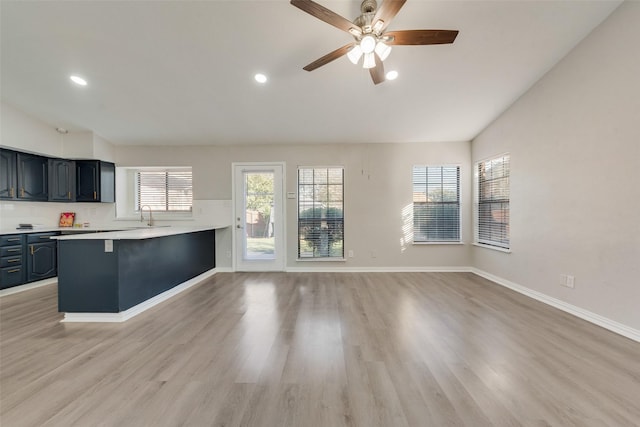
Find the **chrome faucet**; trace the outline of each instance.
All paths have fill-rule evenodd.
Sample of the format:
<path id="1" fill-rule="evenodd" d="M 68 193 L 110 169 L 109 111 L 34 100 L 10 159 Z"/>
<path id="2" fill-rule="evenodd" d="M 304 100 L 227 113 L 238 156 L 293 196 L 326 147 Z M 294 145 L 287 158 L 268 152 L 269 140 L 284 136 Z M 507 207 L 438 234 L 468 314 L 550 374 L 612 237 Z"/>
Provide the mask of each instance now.
<path id="1" fill-rule="evenodd" d="M 143 222 L 144 220 L 143 212 L 145 207 L 149 209 L 149 219 L 147 225 L 149 226 L 153 226 L 153 224 L 152 209 L 147 205 L 143 205 L 140 209 L 140 215 L 141 213 L 140 221 Z"/>

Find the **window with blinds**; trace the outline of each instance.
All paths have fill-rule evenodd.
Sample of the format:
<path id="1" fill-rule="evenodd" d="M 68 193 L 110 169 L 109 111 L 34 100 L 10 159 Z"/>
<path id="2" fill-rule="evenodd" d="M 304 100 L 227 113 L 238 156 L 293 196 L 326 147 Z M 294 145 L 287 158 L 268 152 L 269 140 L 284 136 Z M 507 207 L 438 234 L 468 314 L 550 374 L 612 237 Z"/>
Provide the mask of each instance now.
<path id="1" fill-rule="evenodd" d="M 413 166 L 413 241 L 417 243 L 424 242 L 460 242 L 460 166 Z"/>
<path id="2" fill-rule="evenodd" d="M 509 213 L 510 185 L 509 181 L 510 171 L 510 158 L 507 154 L 502 156 L 477 163 L 476 168 L 477 183 L 476 206 L 476 243 L 507 249 L 510 247 L 509 235 Z"/>
<path id="3" fill-rule="evenodd" d="M 149 207 L 151 210 L 161 212 L 190 212 L 192 208 L 192 171 L 189 169 L 169 169 L 167 170 L 143 170 L 136 172 L 136 179 L 137 195 L 136 206 L 138 211 L 143 207 Z"/>
<path id="4" fill-rule="evenodd" d="M 300 167 L 298 173 L 298 259 L 327 258 L 344 258 L 344 171 L 342 167 Z"/>

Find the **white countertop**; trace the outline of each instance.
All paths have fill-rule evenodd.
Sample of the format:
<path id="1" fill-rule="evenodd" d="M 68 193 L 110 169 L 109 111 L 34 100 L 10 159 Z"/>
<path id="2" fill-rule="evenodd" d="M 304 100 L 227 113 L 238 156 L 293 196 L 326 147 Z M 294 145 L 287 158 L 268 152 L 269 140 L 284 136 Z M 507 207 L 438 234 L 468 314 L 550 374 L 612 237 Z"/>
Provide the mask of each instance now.
<path id="1" fill-rule="evenodd" d="M 91 227 L 87 228 L 71 227 L 41 227 L 30 229 L 19 229 L 15 228 L 9 229 L 0 229 L 0 235 L 17 234 L 35 233 L 58 232 L 67 232 L 86 233 L 90 233 L 100 231 L 119 231 L 132 228 L 132 227 L 105 226 L 103 227 Z"/>
<path id="2" fill-rule="evenodd" d="M 53 236 L 52 239 L 63 240 L 138 240 L 154 238 L 203 231 L 219 229 L 228 227 L 228 225 L 212 225 L 206 226 L 169 226 L 165 227 L 161 226 L 114 231 L 69 235 Z M 85 231 L 90 229 L 81 229 Z"/>

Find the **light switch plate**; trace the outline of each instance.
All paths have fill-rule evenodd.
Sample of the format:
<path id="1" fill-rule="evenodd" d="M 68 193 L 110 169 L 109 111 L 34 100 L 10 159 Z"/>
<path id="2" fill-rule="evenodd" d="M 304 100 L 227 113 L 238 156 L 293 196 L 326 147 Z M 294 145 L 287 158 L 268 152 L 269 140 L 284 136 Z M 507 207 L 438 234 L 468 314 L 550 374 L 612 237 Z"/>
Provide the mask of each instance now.
<path id="1" fill-rule="evenodd" d="M 287 199 L 295 199 L 296 197 L 296 193 L 294 192 L 287 192 Z"/>

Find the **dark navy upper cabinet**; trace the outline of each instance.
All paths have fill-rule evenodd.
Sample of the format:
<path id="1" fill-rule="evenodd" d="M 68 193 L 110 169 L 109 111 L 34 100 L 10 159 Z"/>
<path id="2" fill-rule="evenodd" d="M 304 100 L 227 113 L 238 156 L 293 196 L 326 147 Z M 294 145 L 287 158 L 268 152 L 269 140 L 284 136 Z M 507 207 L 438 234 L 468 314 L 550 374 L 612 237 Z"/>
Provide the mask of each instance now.
<path id="1" fill-rule="evenodd" d="M 17 199 L 29 200 L 48 201 L 48 159 L 44 157 L 25 153 L 17 152 Z"/>
<path id="2" fill-rule="evenodd" d="M 0 149 L 0 199 L 17 199 L 17 188 L 16 157 L 17 153 L 13 151 L 4 149 Z"/>
<path id="3" fill-rule="evenodd" d="M 81 202 L 115 202 L 115 164 L 96 160 L 76 160 L 76 201 Z"/>
<path id="4" fill-rule="evenodd" d="M 75 186 L 76 180 L 76 166 L 74 161 L 59 159 L 49 159 L 48 170 L 49 168 L 49 200 L 52 201 L 71 202 L 75 201 L 76 195 L 76 190 Z"/>

